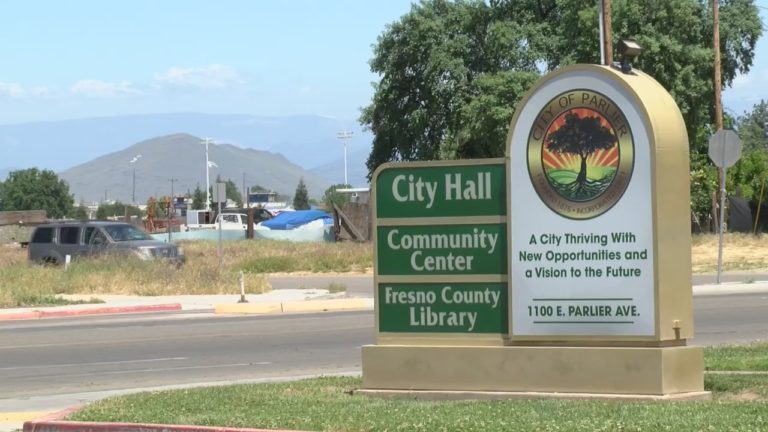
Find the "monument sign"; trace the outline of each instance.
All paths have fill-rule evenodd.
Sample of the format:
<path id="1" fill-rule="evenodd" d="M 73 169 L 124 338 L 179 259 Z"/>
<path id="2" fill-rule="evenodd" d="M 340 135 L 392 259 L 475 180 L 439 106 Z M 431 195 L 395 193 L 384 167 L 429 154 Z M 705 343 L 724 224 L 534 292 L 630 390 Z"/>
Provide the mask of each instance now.
<path id="1" fill-rule="evenodd" d="M 688 141 L 682 117 L 672 97 L 654 80 L 640 71 L 593 65 L 572 65 L 541 78 L 518 105 L 509 128 L 506 159 L 386 164 L 374 173 L 375 286 L 377 345 L 363 346 L 363 393 L 401 393 L 429 397 L 442 392 L 498 392 L 511 395 L 620 395 L 641 398 L 707 398 L 703 388 L 703 349 L 687 344 L 693 333 L 690 247 Z"/>

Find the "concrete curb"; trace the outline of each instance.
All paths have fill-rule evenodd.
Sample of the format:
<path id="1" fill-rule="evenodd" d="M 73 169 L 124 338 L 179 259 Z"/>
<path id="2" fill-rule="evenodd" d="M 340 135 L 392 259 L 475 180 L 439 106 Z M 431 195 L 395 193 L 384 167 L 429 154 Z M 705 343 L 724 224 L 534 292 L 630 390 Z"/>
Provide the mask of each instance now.
<path id="1" fill-rule="evenodd" d="M 262 429 L 218 427 L 175 425 L 130 423 L 75 422 L 54 420 L 53 421 L 33 421 L 25 422 L 23 428 L 23 432 L 301 432 L 296 430 L 276 429 Z"/>
<path id="2" fill-rule="evenodd" d="M 358 298 L 351 299 L 341 299 L 298 301 L 263 303 L 255 303 L 219 304 L 215 305 L 215 314 L 254 314 L 287 313 L 312 312 L 333 311 L 360 310 L 372 308 L 372 299 Z"/>
<path id="3" fill-rule="evenodd" d="M 58 421 L 82 409 L 84 405 L 76 405 L 78 406 L 73 406 L 60 411 L 50 413 L 46 415 L 31 421 L 36 422 L 54 421 Z"/>
<path id="4" fill-rule="evenodd" d="M 768 284 L 764 282 L 740 283 L 725 282 L 719 285 L 715 284 L 708 284 L 693 286 L 692 290 L 694 296 L 732 295 L 737 294 L 745 294 L 768 293 Z"/>
<path id="5" fill-rule="evenodd" d="M 40 418 L 23 423 L 23 432 L 303 432 L 294 430 L 278 429 L 263 429 L 216 427 L 200 426 L 133 423 L 89 422 L 67 421 L 62 419 L 80 410 L 84 406 L 76 406 L 61 411 L 55 412 Z"/>
<path id="6" fill-rule="evenodd" d="M 172 304 L 146 305 L 120 306 L 100 307 L 81 309 L 55 310 L 37 310 L 0 314 L 0 320 L 20 320 L 31 319 L 54 318 L 69 317 L 87 315 L 100 315 L 130 313 L 140 313 L 170 311 L 178 311 L 182 309 L 182 305 L 177 302 Z"/>

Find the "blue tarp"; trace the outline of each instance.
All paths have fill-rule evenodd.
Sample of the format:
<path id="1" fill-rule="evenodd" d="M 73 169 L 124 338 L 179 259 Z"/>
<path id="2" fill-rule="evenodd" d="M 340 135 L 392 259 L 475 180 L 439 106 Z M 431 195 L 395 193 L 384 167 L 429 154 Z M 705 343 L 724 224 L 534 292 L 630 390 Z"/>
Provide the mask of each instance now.
<path id="1" fill-rule="evenodd" d="M 322 211 L 316 210 L 299 210 L 297 211 L 289 211 L 283 212 L 271 219 L 262 222 L 259 224 L 274 230 L 281 230 L 292 229 L 297 227 L 322 218 L 326 224 L 333 223 L 330 215 Z"/>

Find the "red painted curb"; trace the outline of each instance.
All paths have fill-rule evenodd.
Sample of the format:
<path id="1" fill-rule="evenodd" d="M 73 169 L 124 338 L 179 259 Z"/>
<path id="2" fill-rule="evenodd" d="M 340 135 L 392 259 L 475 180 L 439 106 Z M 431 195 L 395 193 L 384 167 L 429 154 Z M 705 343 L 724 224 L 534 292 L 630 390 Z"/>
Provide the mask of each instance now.
<path id="1" fill-rule="evenodd" d="M 177 311 L 182 309 L 181 303 L 173 304 L 147 305 L 128 306 L 101 307 L 85 309 L 69 310 L 37 310 L 13 313 L 0 314 L 0 320 L 16 320 L 65 317 L 88 315 L 99 315 L 110 314 L 133 313 L 155 312 L 168 311 Z"/>
<path id="2" fill-rule="evenodd" d="M 31 421 L 33 422 L 58 421 L 78 411 L 84 407 L 84 405 L 77 405 L 79 406 L 74 406 L 60 411 L 51 413 L 47 415 Z"/>
<path id="3" fill-rule="evenodd" d="M 24 423 L 23 432 L 302 432 L 295 430 L 238 428 L 197 426 L 155 424 L 129 423 L 76 422 L 69 421 L 29 421 Z"/>
<path id="4" fill-rule="evenodd" d="M 41 311 L 33 310 L 35 311 L 20 312 L 14 313 L 0 314 L 0 320 L 26 319 L 33 319 L 40 318 Z"/>

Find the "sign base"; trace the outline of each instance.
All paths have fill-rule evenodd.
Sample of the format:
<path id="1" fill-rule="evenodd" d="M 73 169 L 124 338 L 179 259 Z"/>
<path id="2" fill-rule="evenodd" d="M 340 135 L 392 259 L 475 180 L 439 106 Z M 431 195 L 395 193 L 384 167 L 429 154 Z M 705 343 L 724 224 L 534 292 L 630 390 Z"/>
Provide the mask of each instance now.
<path id="1" fill-rule="evenodd" d="M 625 397 L 636 398 L 684 396 L 704 397 L 703 378 L 703 348 L 690 346 L 653 348 L 603 347 L 530 347 L 508 346 L 498 347 L 370 345 L 362 347 L 363 391 L 385 390 L 399 392 L 415 391 L 475 393 L 480 392 L 509 392 L 521 396 L 527 393 L 532 397 L 558 393 L 557 397 Z"/>
<path id="2" fill-rule="evenodd" d="M 712 394 L 708 391 L 684 393 L 679 393 L 668 395 L 607 394 L 575 393 L 533 392 L 497 392 L 475 391 L 441 391 L 419 390 L 375 390 L 361 389 L 353 391 L 355 395 L 387 399 L 423 400 L 432 401 L 477 400 L 520 400 L 543 399 L 586 400 L 650 401 L 688 401 L 711 400 Z"/>

